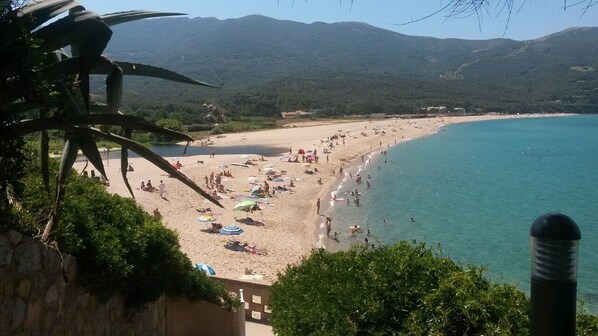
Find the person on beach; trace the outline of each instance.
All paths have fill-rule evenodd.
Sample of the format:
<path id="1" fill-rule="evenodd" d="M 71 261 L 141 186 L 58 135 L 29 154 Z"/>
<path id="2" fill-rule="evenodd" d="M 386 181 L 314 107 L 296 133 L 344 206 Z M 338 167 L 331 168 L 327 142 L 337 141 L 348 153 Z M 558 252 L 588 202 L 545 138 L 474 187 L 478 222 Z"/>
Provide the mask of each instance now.
<path id="1" fill-rule="evenodd" d="M 339 233 L 335 231 L 333 235 L 333 238 L 332 239 L 338 242 L 339 242 L 339 238 L 338 237 Z"/>
<path id="2" fill-rule="evenodd" d="M 155 190 L 151 183 L 151 180 L 148 180 L 146 184 L 146 191 L 153 192 Z"/>
<path id="3" fill-rule="evenodd" d="M 140 188 L 142 191 L 146 191 L 146 188 L 144 180 L 143 182 L 142 180 Z"/>
<path id="4" fill-rule="evenodd" d="M 342 165 L 339 170 L 339 175 L 342 176 L 343 176 L 343 172 L 344 172 Z"/>
<path id="5" fill-rule="evenodd" d="M 159 208 L 155 208 L 153 211 L 153 215 L 154 217 L 159 219 L 163 217 L 162 216 L 158 209 Z"/>
<path id="6" fill-rule="evenodd" d="M 161 179 L 159 186 L 159 195 L 162 199 L 163 198 L 165 197 L 163 196 L 165 192 L 165 185 Z"/>
<path id="7" fill-rule="evenodd" d="M 348 230 L 350 235 L 352 236 L 356 233 L 361 231 L 361 226 L 357 225 L 353 225 L 355 226 L 350 226 Z"/>
<path id="8" fill-rule="evenodd" d="M 320 204 L 321 206 L 320 202 L 320 198 L 318 198 L 316 203 L 317 211 L 318 216 L 320 212 Z"/>
<path id="9" fill-rule="evenodd" d="M 329 238 L 330 238 L 331 226 L 331 219 L 330 217 L 326 217 L 326 237 Z"/>
<path id="10" fill-rule="evenodd" d="M 129 164 L 127 170 L 127 171 L 132 172 L 134 171 L 134 169 L 131 164 Z"/>
<path id="11" fill-rule="evenodd" d="M 350 201 L 348 197 L 346 200 L 347 207 L 348 206 L 350 205 Z"/>

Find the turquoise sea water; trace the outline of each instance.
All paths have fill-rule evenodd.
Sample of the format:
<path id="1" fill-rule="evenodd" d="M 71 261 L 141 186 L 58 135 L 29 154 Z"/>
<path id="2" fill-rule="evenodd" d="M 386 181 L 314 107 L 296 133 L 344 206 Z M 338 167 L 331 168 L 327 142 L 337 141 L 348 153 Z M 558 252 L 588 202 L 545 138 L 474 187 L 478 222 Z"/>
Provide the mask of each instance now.
<path id="1" fill-rule="evenodd" d="M 598 116 L 576 116 L 570 117 L 523 119 L 478 122 L 447 126 L 436 134 L 404 143 L 388 149 L 387 155 L 374 154 L 360 173 L 364 181 L 360 186 L 347 178 L 336 196 L 352 198 L 348 192 L 357 188 L 361 191 L 360 206 L 338 202 L 327 212 L 333 219 L 333 231 L 341 232 L 341 246 L 364 241 L 365 233 L 351 238 L 345 234 L 349 225 L 358 224 L 371 231 L 369 242 L 376 244 L 391 244 L 400 240 L 418 240 L 433 245 L 440 244 L 444 253 L 463 264 L 469 263 L 486 266 L 491 278 L 518 285 L 524 291 L 529 293 L 530 263 L 530 226 L 537 217 L 548 212 L 560 212 L 569 216 L 579 225 L 582 234 L 578 268 L 578 296 L 584 299 L 593 313 L 598 313 Z M 372 188 L 367 190 L 365 183 L 369 174 Z M 354 175 L 358 168 L 350 168 Z"/>

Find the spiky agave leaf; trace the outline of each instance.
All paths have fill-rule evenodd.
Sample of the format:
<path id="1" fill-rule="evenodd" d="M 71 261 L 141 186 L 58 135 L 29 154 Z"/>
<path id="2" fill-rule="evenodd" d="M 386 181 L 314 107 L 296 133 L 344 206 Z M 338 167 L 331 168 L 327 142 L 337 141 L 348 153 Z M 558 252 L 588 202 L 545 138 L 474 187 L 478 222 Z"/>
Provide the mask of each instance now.
<path id="1" fill-rule="evenodd" d="M 123 87 L 123 72 L 121 68 L 116 64 L 112 63 L 112 69 L 106 78 L 106 100 L 110 113 L 117 114 L 121 105 Z"/>
<path id="2" fill-rule="evenodd" d="M 112 33 L 110 29 L 99 17 L 96 13 L 89 11 L 82 10 L 78 11 L 71 11 L 68 16 L 39 29 L 35 35 L 43 40 L 41 49 L 49 52 L 70 45 L 80 51 L 78 56 L 79 60 L 78 78 L 80 82 L 80 89 L 86 110 L 89 111 L 89 73 L 92 68 L 97 62 L 111 37 Z"/>
<path id="3" fill-rule="evenodd" d="M 40 133 L 40 165 L 42 177 L 43 182 L 47 192 L 50 193 L 49 178 L 49 138 L 47 130 L 41 130 Z M 39 112 L 40 117 L 46 117 L 48 112 L 48 108 L 41 108 Z"/>
<path id="4" fill-rule="evenodd" d="M 45 118 L 31 119 L 24 120 L 11 124 L 9 127 L 16 132 L 23 135 L 46 130 L 67 130 L 72 124 L 83 125 L 103 125 L 118 126 L 126 128 L 138 129 L 162 135 L 176 139 L 187 141 L 195 141 L 192 137 L 184 133 L 177 131 L 161 127 L 149 122 L 142 118 L 134 116 L 119 114 L 91 114 L 89 115 L 80 115 L 72 117 L 67 120 L 61 116 L 54 116 Z"/>
<path id="5" fill-rule="evenodd" d="M 119 144 L 122 146 L 130 149 L 167 173 L 171 176 L 174 177 L 189 187 L 193 190 L 219 207 L 223 207 L 219 202 L 197 185 L 190 179 L 171 166 L 171 164 L 163 158 L 142 145 L 126 138 L 118 135 L 107 132 L 104 132 L 96 128 L 86 128 L 80 130 L 88 132 Z"/>
<path id="6" fill-rule="evenodd" d="M 118 61 L 113 62 L 102 56 L 96 61 L 96 65 L 91 69 L 90 74 L 95 75 L 109 75 L 113 70 L 112 65 L 113 63 L 119 66 L 125 76 L 139 76 L 150 77 L 172 81 L 189 84 L 218 88 L 218 86 L 205 82 L 193 79 L 175 72 L 161 68 L 143 64 L 123 62 Z M 43 70 L 46 75 L 56 80 L 65 74 L 77 74 L 79 70 L 79 57 L 74 57 L 48 65 Z"/>
<path id="7" fill-rule="evenodd" d="M 162 17 L 171 16 L 176 16 L 187 15 L 183 13 L 174 13 L 153 11 L 139 10 L 130 10 L 132 11 L 127 11 L 111 13 L 101 15 L 101 19 L 108 25 L 111 26 L 132 21 L 137 20 L 148 18 Z"/>
<path id="8" fill-rule="evenodd" d="M 49 218 L 42 235 L 41 240 L 45 242 L 49 242 L 49 237 L 53 228 L 57 222 L 61 211 L 65 188 L 65 182 L 76 160 L 79 147 L 76 139 L 72 138 L 67 138 L 64 146 L 56 183 L 56 192 L 51 212 Z"/>
<path id="9" fill-rule="evenodd" d="M 108 179 L 103 163 L 101 156 L 97 147 L 96 143 L 93 138 L 89 133 L 83 132 L 79 130 L 74 131 L 73 137 L 75 137 L 83 153 L 91 163 L 101 174 L 104 178 Z"/>
<path id="10" fill-rule="evenodd" d="M 29 29 L 32 30 L 59 15 L 75 7 L 80 6 L 78 2 L 71 0 L 43 0 L 41 1 L 35 1 L 31 2 L 19 9 L 18 16 L 28 16 L 32 19 L 30 21 Z"/>
<path id="11" fill-rule="evenodd" d="M 134 194 L 127 177 L 128 167 L 128 149 L 126 146 L 122 146 L 121 151 L 121 174 L 123 178 L 123 180 L 132 197 L 135 198 Z M 125 128 L 124 131 L 124 136 L 125 138 L 130 140 L 131 139 L 132 131 L 130 128 Z"/>
<path id="12" fill-rule="evenodd" d="M 141 76 L 158 78 L 172 81 L 190 84 L 210 87 L 217 88 L 218 86 L 208 83 L 196 80 L 169 70 L 149 65 L 125 62 L 115 61 L 115 62 L 123 71 L 124 75 L 129 76 Z"/>

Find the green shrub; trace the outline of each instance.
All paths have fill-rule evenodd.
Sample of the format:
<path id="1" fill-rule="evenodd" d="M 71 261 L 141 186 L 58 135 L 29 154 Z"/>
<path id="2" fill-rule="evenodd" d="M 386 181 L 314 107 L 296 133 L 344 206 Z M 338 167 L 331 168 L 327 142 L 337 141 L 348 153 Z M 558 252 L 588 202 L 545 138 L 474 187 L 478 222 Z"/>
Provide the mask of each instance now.
<path id="1" fill-rule="evenodd" d="M 187 127 L 187 131 L 190 132 L 209 131 L 210 131 L 215 128 L 213 127 L 215 126 L 208 124 L 192 124 Z"/>
<path id="2" fill-rule="evenodd" d="M 162 226 L 159 220 L 149 215 L 131 199 L 107 193 L 100 184 L 91 179 L 73 174 L 69 179 L 60 223 L 55 232 L 55 238 L 61 250 L 76 257 L 78 261 L 79 279 L 86 288 L 103 300 L 115 294 L 121 294 L 128 306 L 138 306 L 156 299 L 163 293 L 176 297 L 184 297 L 194 300 L 204 300 L 231 308 L 238 304 L 238 300 L 229 296 L 223 285 L 209 278 L 202 272 L 195 269 L 186 255 L 181 252 L 176 233 Z M 25 191 L 21 202 L 25 209 L 20 216 L 25 228 L 31 230 L 44 224 L 45 216 L 37 218 L 34 214 L 46 214 L 50 208 L 52 199 L 43 190 L 41 179 L 38 174 L 30 172 L 25 179 Z"/>
<path id="3" fill-rule="evenodd" d="M 219 127 L 215 127 L 211 132 L 211 134 L 216 135 L 223 134 L 225 133 L 223 129 Z"/>
<path id="4" fill-rule="evenodd" d="M 272 288 L 270 303 L 273 312 L 272 323 L 275 332 L 281 335 L 463 335 L 498 334 L 525 334 L 529 327 L 527 298 L 513 287 L 492 284 L 482 276 L 482 270 L 476 268 L 465 269 L 423 245 L 411 245 L 405 241 L 392 246 L 385 246 L 374 249 L 353 248 L 348 251 L 332 253 L 322 250 L 316 251 L 299 265 L 289 265 Z"/>

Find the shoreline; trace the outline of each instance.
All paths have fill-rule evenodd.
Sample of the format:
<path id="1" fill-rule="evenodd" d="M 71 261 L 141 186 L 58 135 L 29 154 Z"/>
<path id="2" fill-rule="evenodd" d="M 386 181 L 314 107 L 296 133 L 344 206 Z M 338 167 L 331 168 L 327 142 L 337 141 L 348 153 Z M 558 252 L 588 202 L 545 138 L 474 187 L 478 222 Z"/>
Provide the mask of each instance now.
<path id="1" fill-rule="evenodd" d="M 435 133 L 442 127 L 454 123 L 522 117 L 531 116 L 515 116 L 493 115 L 483 116 L 347 121 L 304 121 L 281 129 L 229 134 L 224 137 L 211 139 L 216 143 L 212 146 L 217 152 L 219 146 L 265 145 L 292 149 L 295 156 L 298 149 L 318 149 L 319 163 L 290 163 L 278 156 L 269 156 L 262 162 L 257 154 L 217 154 L 214 158 L 207 155 L 180 155 L 176 157 L 183 164 L 181 172 L 194 181 L 206 191 L 205 177 L 227 170 L 235 177 L 223 177 L 222 183 L 228 191 L 221 194 L 223 209 L 217 208 L 178 181 L 170 178 L 160 170 L 141 158 L 131 158 L 130 162 L 136 171 L 127 174 L 138 204 L 150 214 L 157 207 L 163 215 L 163 225 L 178 232 L 181 249 L 195 263 L 207 263 L 215 269 L 218 277 L 260 283 L 269 285 L 276 281 L 277 275 L 289 265 L 298 263 L 317 246 L 318 236 L 326 231 L 320 228 L 321 217 L 316 214 L 316 199 L 321 198 L 320 214 L 325 214 L 330 207 L 331 192 L 335 191 L 342 182 L 350 180 L 348 176 L 338 176 L 339 168 L 344 165 L 345 174 L 357 171 L 361 155 L 373 157 L 382 150 L 398 144 Z M 295 184 L 291 191 L 277 191 L 273 197 L 258 199 L 263 210 L 251 214 L 232 210 L 236 204 L 247 199 L 253 186 L 249 181 L 262 184 L 266 179 L 265 168 L 270 164 L 281 174 L 282 182 L 267 181 L 271 187 L 281 185 L 288 186 L 291 178 Z M 207 232 L 211 222 L 197 222 L 205 214 L 197 211 L 210 206 L 216 221 L 224 226 L 234 224 L 245 231 L 239 236 L 225 236 Z M 120 177 L 119 165 L 106 166 L 108 178 L 112 178 L 106 191 L 126 197 L 130 196 Z M 267 255 L 261 255 L 232 251 L 225 248 L 227 240 L 247 242 L 267 251 Z M 163 180 L 166 187 L 166 197 L 162 198 L 156 193 L 140 191 L 139 184 L 148 179 L 156 186 Z M 336 134 L 345 134 L 345 146 L 340 138 L 334 142 L 329 154 L 322 154 L 327 138 Z M 266 225 L 249 225 L 238 222 L 246 215 Z M 247 160 L 257 165 L 253 166 L 238 165 Z M 79 172 L 84 164 L 78 161 L 74 166 Z M 317 174 L 306 174 L 317 169 Z M 557 115 L 533 115 L 535 117 Z M 165 160 L 176 160 L 173 156 Z"/>
<path id="2" fill-rule="evenodd" d="M 422 133 L 410 138 L 400 140 L 384 149 L 389 150 L 397 146 L 411 141 L 417 139 L 431 136 L 436 134 L 446 127 L 463 123 L 510 119 L 538 118 L 551 117 L 561 117 L 574 116 L 577 114 L 559 113 L 557 114 L 542 114 L 520 115 L 506 115 L 488 116 L 491 118 L 477 118 L 473 120 L 451 120 L 447 117 L 449 122 L 441 124 L 432 132 Z M 314 225 L 314 231 L 313 238 L 317 245 L 323 244 L 325 248 L 333 252 L 342 250 L 348 247 L 341 247 L 338 242 L 333 242 L 332 239 L 326 239 L 325 234 L 325 230 L 320 224 L 324 222 L 317 221 Z M 328 205 L 321 213 L 327 214 L 336 205 L 332 203 L 332 195 L 342 188 L 346 182 L 350 181 L 349 175 L 345 173 L 343 177 L 338 177 L 336 181 L 331 184 L 326 195 L 326 204 Z M 346 165 L 345 172 L 355 172 L 362 171 L 377 155 L 381 155 L 378 148 L 362 154 L 370 160 L 363 163 L 357 161 L 359 155 L 357 155 Z M 336 231 L 333 228 L 332 232 Z M 338 233 L 341 234 L 343 230 Z"/>

